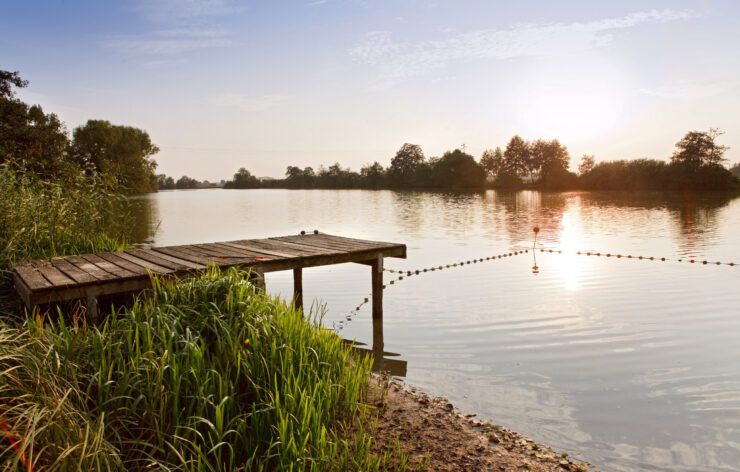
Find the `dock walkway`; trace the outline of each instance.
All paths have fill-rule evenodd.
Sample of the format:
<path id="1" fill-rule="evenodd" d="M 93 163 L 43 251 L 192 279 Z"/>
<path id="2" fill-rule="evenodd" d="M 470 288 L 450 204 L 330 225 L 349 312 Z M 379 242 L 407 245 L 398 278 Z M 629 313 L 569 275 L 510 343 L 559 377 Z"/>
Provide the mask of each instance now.
<path id="1" fill-rule="evenodd" d="M 98 313 L 98 297 L 139 291 L 151 287 L 151 275 L 180 277 L 192 275 L 210 266 L 222 268 L 237 267 L 251 270 L 254 280 L 264 288 L 264 272 L 293 270 L 294 280 L 295 305 L 303 307 L 302 268 L 353 262 L 369 265 L 372 270 L 373 318 L 382 318 L 383 258 L 388 257 L 406 258 L 406 245 L 400 244 L 349 238 L 315 232 L 310 234 L 199 244 L 128 250 L 120 252 L 108 252 L 68 257 L 22 261 L 16 264 L 14 271 L 15 288 L 29 309 L 39 305 L 77 299 L 86 300 L 88 313 L 95 318 Z"/>

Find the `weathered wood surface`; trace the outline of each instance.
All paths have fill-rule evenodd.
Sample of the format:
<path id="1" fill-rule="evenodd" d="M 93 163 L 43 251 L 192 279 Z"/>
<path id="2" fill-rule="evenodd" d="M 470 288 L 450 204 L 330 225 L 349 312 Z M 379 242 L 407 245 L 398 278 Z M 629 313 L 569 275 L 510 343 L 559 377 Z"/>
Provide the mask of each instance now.
<path id="1" fill-rule="evenodd" d="M 373 289 L 382 284 L 382 257 L 406 257 L 406 245 L 349 238 L 318 233 L 259 239 L 175 246 L 93 254 L 47 260 L 22 261 L 15 265 L 14 278 L 16 289 L 29 308 L 39 304 L 140 290 L 150 286 L 151 275 L 166 276 L 188 276 L 209 266 L 251 268 L 258 274 L 274 271 L 293 269 L 296 280 L 296 291 L 302 303 L 302 268 L 351 262 L 373 263 Z"/>

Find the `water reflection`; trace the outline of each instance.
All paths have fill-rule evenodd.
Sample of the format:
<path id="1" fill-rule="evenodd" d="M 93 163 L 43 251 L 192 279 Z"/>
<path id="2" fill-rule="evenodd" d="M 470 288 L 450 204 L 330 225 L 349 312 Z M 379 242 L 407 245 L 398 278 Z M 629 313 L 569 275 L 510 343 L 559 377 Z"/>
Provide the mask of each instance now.
<path id="1" fill-rule="evenodd" d="M 575 255 L 577 251 L 607 252 L 672 258 L 687 256 L 739 263 L 740 200 L 724 194 L 685 195 L 650 192 L 496 193 L 462 193 L 335 191 L 212 191 L 168 192 L 146 197 L 152 208 L 143 217 L 141 241 L 168 244 L 261 237 L 317 229 L 330 233 L 408 243 L 408 260 L 386 260 L 389 268 L 415 269 L 532 248 L 536 225 L 542 247 L 563 250 L 563 254 L 537 253 L 427 273 L 391 285 L 384 294 L 384 326 L 375 326 L 366 307 L 343 328 L 342 335 L 375 355 L 376 363 L 424 388 L 429 394 L 446 396 L 461 408 L 510 427 L 608 470 L 740 470 L 740 319 L 737 314 L 740 268 L 725 266 L 701 266 Z M 304 298 L 324 300 L 329 308 L 325 325 L 344 319 L 370 291 L 365 267 L 350 265 L 307 270 L 304 276 Z M 292 274 L 269 274 L 268 288 L 278 294 L 292 294 Z M 402 351 L 404 361 L 392 353 Z"/>

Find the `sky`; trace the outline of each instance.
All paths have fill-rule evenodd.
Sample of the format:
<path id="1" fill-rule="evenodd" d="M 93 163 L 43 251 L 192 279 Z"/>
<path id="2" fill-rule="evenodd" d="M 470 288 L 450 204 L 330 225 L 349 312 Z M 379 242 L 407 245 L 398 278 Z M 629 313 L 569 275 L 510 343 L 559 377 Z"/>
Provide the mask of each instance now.
<path id="1" fill-rule="evenodd" d="M 676 142 L 688 131 L 717 127 L 727 132 L 719 141 L 731 147 L 726 156 L 731 163 L 740 161 L 740 1 L 550 1 L 318 0 L 288 1 L 184 0 L 23 0 L 0 0 L 0 69 L 20 72 L 31 84 L 17 95 L 26 102 L 39 104 L 62 119 L 70 132 L 92 118 L 145 129 L 160 149 L 158 173 L 216 181 L 229 178 L 242 166 L 258 176 L 282 177 L 288 165 L 320 167 L 339 163 L 356 171 L 375 160 L 386 166 L 404 142 L 419 144 L 428 158 L 461 147 L 478 158 L 485 149 L 503 147 L 515 133 L 526 139 L 557 139 L 569 148 L 573 170 L 583 154 L 594 155 L 597 161 L 640 158 L 669 159 Z"/>

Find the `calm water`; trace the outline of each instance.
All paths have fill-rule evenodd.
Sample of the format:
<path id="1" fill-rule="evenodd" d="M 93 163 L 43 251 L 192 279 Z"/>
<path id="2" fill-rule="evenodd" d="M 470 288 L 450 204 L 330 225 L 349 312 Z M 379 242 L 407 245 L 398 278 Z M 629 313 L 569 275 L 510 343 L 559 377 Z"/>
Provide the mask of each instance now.
<path id="1" fill-rule="evenodd" d="M 407 243 L 409 259 L 386 259 L 386 268 L 417 269 L 508 252 L 532 246 L 532 227 L 538 226 L 543 247 L 563 250 L 563 254 L 536 253 L 539 273 L 532 273 L 533 253 L 405 278 L 385 290 L 385 348 L 408 362 L 406 380 L 433 395 L 447 396 L 457 407 L 513 429 L 607 470 L 740 470 L 740 267 L 577 256 L 579 250 L 740 263 L 740 198 L 650 193 L 473 193 L 464 194 L 378 191 L 199 190 L 163 192 L 139 200 L 142 224 L 139 242 L 162 245 L 275 236 L 316 229 L 334 234 Z M 306 305 L 313 298 L 327 303 L 326 324 L 336 327 L 343 337 L 371 344 L 372 334 L 369 306 L 346 318 L 371 289 L 368 267 L 349 264 L 304 271 Z M 293 276 L 288 272 L 267 274 L 268 290 L 290 296 Z"/>

